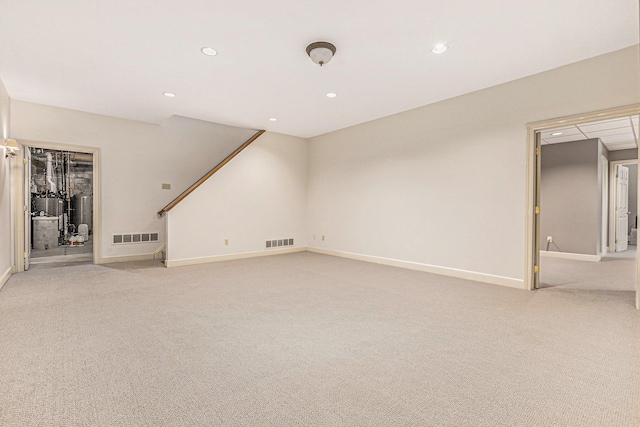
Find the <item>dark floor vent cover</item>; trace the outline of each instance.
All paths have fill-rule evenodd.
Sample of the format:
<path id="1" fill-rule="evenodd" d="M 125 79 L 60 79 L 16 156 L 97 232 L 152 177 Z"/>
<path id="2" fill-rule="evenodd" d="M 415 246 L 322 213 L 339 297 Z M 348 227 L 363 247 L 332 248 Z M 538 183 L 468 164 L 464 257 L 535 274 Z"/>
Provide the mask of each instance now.
<path id="1" fill-rule="evenodd" d="M 112 243 L 117 245 L 124 244 L 146 243 L 159 241 L 159 233 L 134 233 L 120 234 L 116 234 L 112 236 Z"/>
<path id="2" fill-rule="evenodd" d="M 294 244 L 294 239 L 290 238 L 288 239 L 268 240 L 266 242 L 266 248 L 273 248 L 285 246 L 293 246 Z"/>

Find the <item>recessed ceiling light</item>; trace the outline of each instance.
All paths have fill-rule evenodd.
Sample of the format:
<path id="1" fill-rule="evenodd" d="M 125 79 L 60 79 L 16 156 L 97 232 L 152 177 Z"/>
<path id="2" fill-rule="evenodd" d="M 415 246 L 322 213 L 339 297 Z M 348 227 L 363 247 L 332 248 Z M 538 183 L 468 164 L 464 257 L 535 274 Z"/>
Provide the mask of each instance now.
<path id="1" fill-rule="evenodd" d="M 555 132 L 550 135 L 554 136 L 558 136 L 563 135 L 563 132 Z"/>
<path id="2" fill-rule="evenodd" d="M 326 96 L 330 98 L 334 98 L 338 95 L 336 93 L 330 92 L 331 93 L 327 93 Z"/>
<path id="3" fill-rule="evenodd" d="M 219 53 L 214 49 L 209 47 L 203 47 L 201 50 L 202 53 L 208 56 L 215 56 Z"/>
<path id="4" fill-rule="evenodd" d="M 176 97 L 176 94 L 171 92 L 163 92 L 163 95 L 167 97 L 173 98 Z"/>
<path id="5" fill-rule="evenodd" d="M 433 53 L 438 54 L 444 53 L 448 48 L 448 46 L 444 44 L 437 44 L 432 50 Z"/>
<path id="6" fill-rule="evenodd" d="M 274 122 L 278 120 L 278 119 L 274 117 L 270 117 L 272 118 L 269 118 L 269 122 L 270 121 Z"/>

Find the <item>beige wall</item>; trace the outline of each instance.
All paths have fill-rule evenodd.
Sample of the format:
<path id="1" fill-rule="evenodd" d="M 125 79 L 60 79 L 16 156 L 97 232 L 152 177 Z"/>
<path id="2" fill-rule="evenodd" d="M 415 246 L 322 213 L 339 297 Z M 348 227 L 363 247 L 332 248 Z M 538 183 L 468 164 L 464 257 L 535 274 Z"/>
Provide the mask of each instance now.
<path id="1" fill-rule="evenodd" d="M 102 229 L 101 255 L 105 258 L 145 254 L 151 254 L 165 242 L 166 218 L 158 219 L 157 212 L 256 132 L 197 120 L 173 116 L 160 125 L 133 121 L 13 100 L 11 121 L 13 137 L 20 141 L 41 141 L 82 146 L 97 147 L 101 149 Z M 112 234 L 135 232 L 160 232 L 160 242 L 125 245 L 112 245 Z M 162 190 L 162 183 L 171 183 L 171 190 Z"/>
<path id="2" fill-rule="evenodd" d="M 270 132 L 266 132 L 223 168 L 168 213 L 167 266 L 204 261 L 214 257 L 261 252 L 278 252 L 273 249 L 266 249 L 266 240 L 294 238 L 294 248 L 306 247 L 306 231 L 305 227 L 306 207 L 307 145 L 305 139 Z M 291 246 L 283 246 L 276 249 L 291 249 Z"/>
<path id="3" fill-rule="evenodd" d="M 584 141 L 576 141 L 542 146 L 541 163 L 541 196 L 540 249 L 547 249 L 547 236 L 551 236 L 554 242 L 549 245 L 549 251 L 582 254 L 596 255 L 600 252 L 598 240 L 602 234 L 602 220 L 598 213 L 601 209 L 600 182 L 601 176 L 599 169 L 601 162 L 598 138 Z"/>
<path id="4" fill-rule="evenodd" d="M 410 262 L 419 265 L 473 273 L 470 277 L 479 278 L 478 273 L 497 283 L 508 277 L 521 285 L 524 277 L 526 167 L 526 124 L 551 118 L 638 103 L 640 98 L 638 45 L 629 48 L 473 93 L 314 138 L 309 141 L 308 228 L 309 245 L 320 249 Z"/>
<path id="5" fill-rule="evenodd" d="M 11 160 L 5 159 L 5 150 L 3 147 L 0 151 L 0 288 L 5 283 L 8 278 L 12 264 L 13 243 L 11 223 L 12 225 L 11 198 L 11 183 L 10 166 L 16 160 Z M 11 136 L 10 129 L 10 100 L 2 82 L 0 80 L 0 146 L 4 145 L 4 140 Z"/>

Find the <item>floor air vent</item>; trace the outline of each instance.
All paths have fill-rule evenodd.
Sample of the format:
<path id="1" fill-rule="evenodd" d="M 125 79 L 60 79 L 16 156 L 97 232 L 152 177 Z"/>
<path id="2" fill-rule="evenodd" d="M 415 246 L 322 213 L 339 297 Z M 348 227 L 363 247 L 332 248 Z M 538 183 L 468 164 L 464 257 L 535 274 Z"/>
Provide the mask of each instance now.
<path id="1" fill-rule="evenodd" d="M 125 234 L 116 234 L 112 236 L 112 244 L 116 245 L 125 244 L 146 243 L 153 242 L 157 242 L 159 239 L 159 233 L 127 233 Z"/>
<path id="2" fill-rule="evenodd" d="M 266 248 L 272 248 L 284 246 L 293 246 L 294 244 L 294 240 L 295 239 L 292 238 L 288 239 L 266 240 Z"/>

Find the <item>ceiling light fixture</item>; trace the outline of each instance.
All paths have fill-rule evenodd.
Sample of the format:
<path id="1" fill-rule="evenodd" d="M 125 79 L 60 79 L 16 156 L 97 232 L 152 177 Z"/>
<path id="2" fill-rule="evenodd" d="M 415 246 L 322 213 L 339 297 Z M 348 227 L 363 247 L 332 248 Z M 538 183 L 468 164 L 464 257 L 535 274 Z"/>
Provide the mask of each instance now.
<path id="1" fill-rule="evenodd" d="M 201 47 L 201 51 L 204 55 L 211 56 L 215 56 L 219 53 L 214 49 L 209 47 L 203 47 L 202 49 Z"/>
<path id="2" fill-rule="evenodd" d="M 270 121 L 274 122 L 278 120 L 278 119 L 274 117 L 270 117 L 272 118 L 269 118 L 269 122 Z"/>
<path id="3" fill-rule="evenodd" d="M 16 151 L 19 151 L 20 149 L 15 139 L 7 139 L 4 141 L 4 145 L 6 150 L 5 158 L 14 157 L 16 156 Z"/>
<path id="4" fill-rule="evenodd" d="M 163 92 L 163 95 L 167 97 L 172 98 L 176 97 L 176 94 L 171 92 Z"/>
<path id="5" fill-rule="evenodd" d="M 306 51 L 311 60 L 317 64 L 321 66 L 328 63 L 336 52 L 336 47 L 332 44 L 328 42 L 320 41 L 322 42 L 314 42 L 307 46 Z"/>
<path id="6" fill-rule="evenodd" d="M 329 98 L 334 98 L 338 95 L 336 93 L 330 92 L 331 93 L 327 93 L 326 96 Z"/>
<path id="7" fill-rule="evenodd" d="M 432 50 L 433 53 L 435 54 L 439 54 L 443 53 L 448 50 L 448 46 L 444 44 L 437 44 Z"/>
<path id="8" fill-rule="evenodd" d="M 563 132 L 555 132 L 550 135 L 552 136 L 558 136 L 563 135 Z"/>

